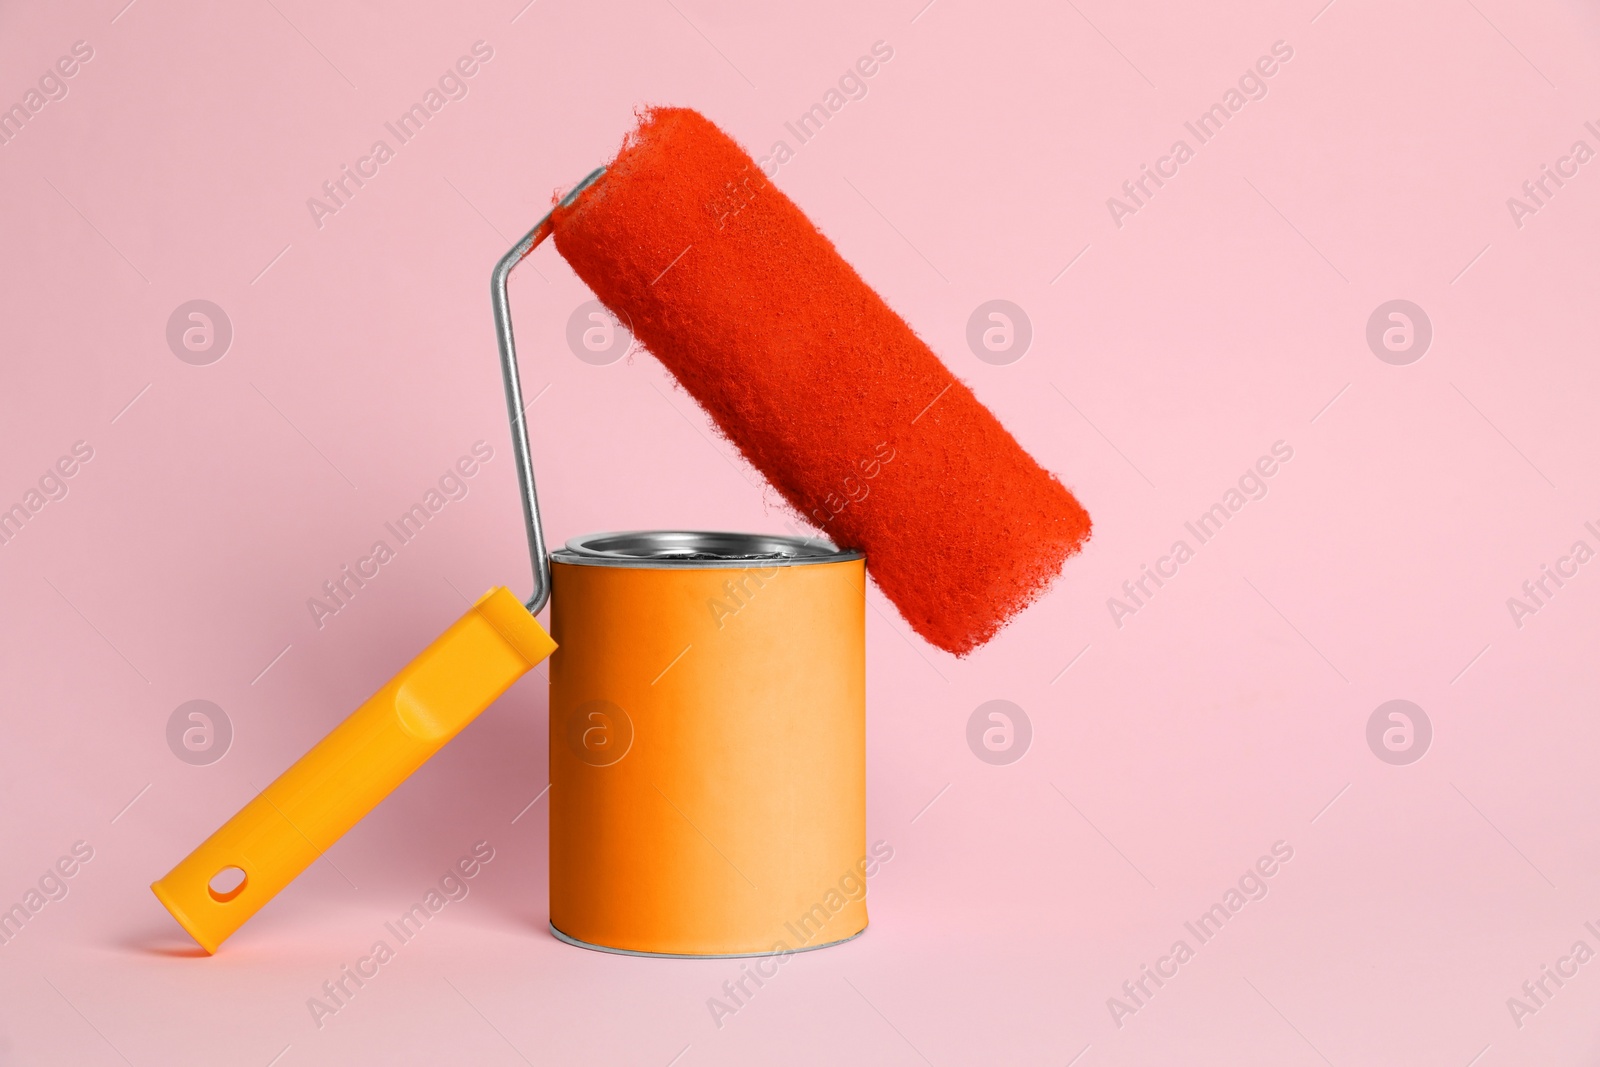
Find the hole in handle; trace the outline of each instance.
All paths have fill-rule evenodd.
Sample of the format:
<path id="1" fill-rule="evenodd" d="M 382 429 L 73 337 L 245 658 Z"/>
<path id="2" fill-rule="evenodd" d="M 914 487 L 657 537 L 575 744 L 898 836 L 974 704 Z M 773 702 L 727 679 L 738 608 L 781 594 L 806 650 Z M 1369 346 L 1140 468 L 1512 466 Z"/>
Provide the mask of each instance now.
<path id="1" fill-rule="evenodd" d="M 225 903 L 234 899 L 245 889 L 247 882 L 246 871 L 236 866 L 229 866 L 221 869 L 209 881 L 207 888 L 212 899 L 220 903 Z"/>

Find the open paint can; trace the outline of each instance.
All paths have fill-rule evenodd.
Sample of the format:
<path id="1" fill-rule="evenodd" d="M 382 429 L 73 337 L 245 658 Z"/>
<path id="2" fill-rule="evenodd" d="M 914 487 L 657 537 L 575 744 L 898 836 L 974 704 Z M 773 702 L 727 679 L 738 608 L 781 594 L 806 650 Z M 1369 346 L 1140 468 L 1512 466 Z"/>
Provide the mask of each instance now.
<path id="1" fill-rule="evenodd" d="M 550 926 L 558 938 L 585 947 L 649 955 L 741 956 L 818 947 L 851 939 L 868 925 L 860 865 L 865 856 L 864 558 L 861 553 L 798 537 L 708 532 L 631 532 L 589 535 L 551 553 L 551 628 L 558 647 L 550 661 Z"/>

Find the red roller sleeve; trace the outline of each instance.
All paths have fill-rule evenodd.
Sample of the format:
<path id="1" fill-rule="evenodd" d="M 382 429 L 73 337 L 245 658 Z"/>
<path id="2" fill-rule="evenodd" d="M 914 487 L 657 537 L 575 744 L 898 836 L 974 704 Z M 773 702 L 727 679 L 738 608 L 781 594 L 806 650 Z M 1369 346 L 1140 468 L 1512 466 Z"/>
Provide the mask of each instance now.
<path id="1" fill-rule="evenodd" d="M 692 109 L 646 111 L 604 176 L 554 217 L 556 246 L 581 277 L 710 414 L 720 429 L 798 512 L 841 546 L 864 549 L 870 573 L 916 631 L 938 646 L 961 656 L 984 642 L 1046 587 L 1090 533 L 1090 517 L 1056 477 L 1043 469 L 876 293 L 735 142 Z"/>

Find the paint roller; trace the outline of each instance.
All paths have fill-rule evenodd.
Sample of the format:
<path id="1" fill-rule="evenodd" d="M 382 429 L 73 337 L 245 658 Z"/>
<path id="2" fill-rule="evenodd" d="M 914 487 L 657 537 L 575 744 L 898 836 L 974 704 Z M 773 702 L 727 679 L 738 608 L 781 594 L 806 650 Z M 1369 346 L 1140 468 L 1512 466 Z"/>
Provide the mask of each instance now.
<path id="1" fill-rule="evenodd" d="M 963 656 L 988 640 L 1043 590 L 1090 534 L 1090 517 L 1057 478 L 1039 466 L 732 139 L 692 109 L 645 110 L 611 165 L 587 177 L 497 263 L 491 284 L 502 367 L 534 574 L 534 594 L 525 602 L 496 586 L 387 684 L 151 888 L 160 901 L 208 953 L 216 948 L 556 645 L 534 618 L 549 597 L 549 572 L 529 455 L 506 287 L 512 267 L 553 232 L 559 253 L 711 415 L 720 430 L 798 513 L 841 547 L 865 550 L 870 574 L 915 630 L 936 646 Z"/>
<path id="2" fill-rule="evenodd" d="M 728 136 L 693 109 L 647 110 L 612 164 L 583 194 L 555 208 L 556 247 L 584 281 L 708 412 L 720 430 L 798 512 L 842 547 L 865 550 L 869 573 L 914 629 L 930 643 L 961 656 L 980 646 L 1041 592 L 1090 534 L 1090 517 L 1058 479 L 1044 470 L 840 255 L 831 243 Z"/>

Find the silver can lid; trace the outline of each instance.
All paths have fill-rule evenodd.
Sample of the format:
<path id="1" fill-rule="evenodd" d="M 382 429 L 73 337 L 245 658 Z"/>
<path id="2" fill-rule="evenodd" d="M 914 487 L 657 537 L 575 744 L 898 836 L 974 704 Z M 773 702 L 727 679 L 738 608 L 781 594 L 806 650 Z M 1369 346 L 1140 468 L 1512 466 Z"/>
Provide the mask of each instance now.
<path id="1" fill-rule="evenodd" d="M 569 540 L 564 548 L 551 553 L 551 559 L 558 563 L 595 566 L 733 568 L 784 566 L 849 561 L 863 558 L 863 552 L 838 548 L 826 539 L 769 534 L 711 531 L 626 531 L 589 534 Z"/>

